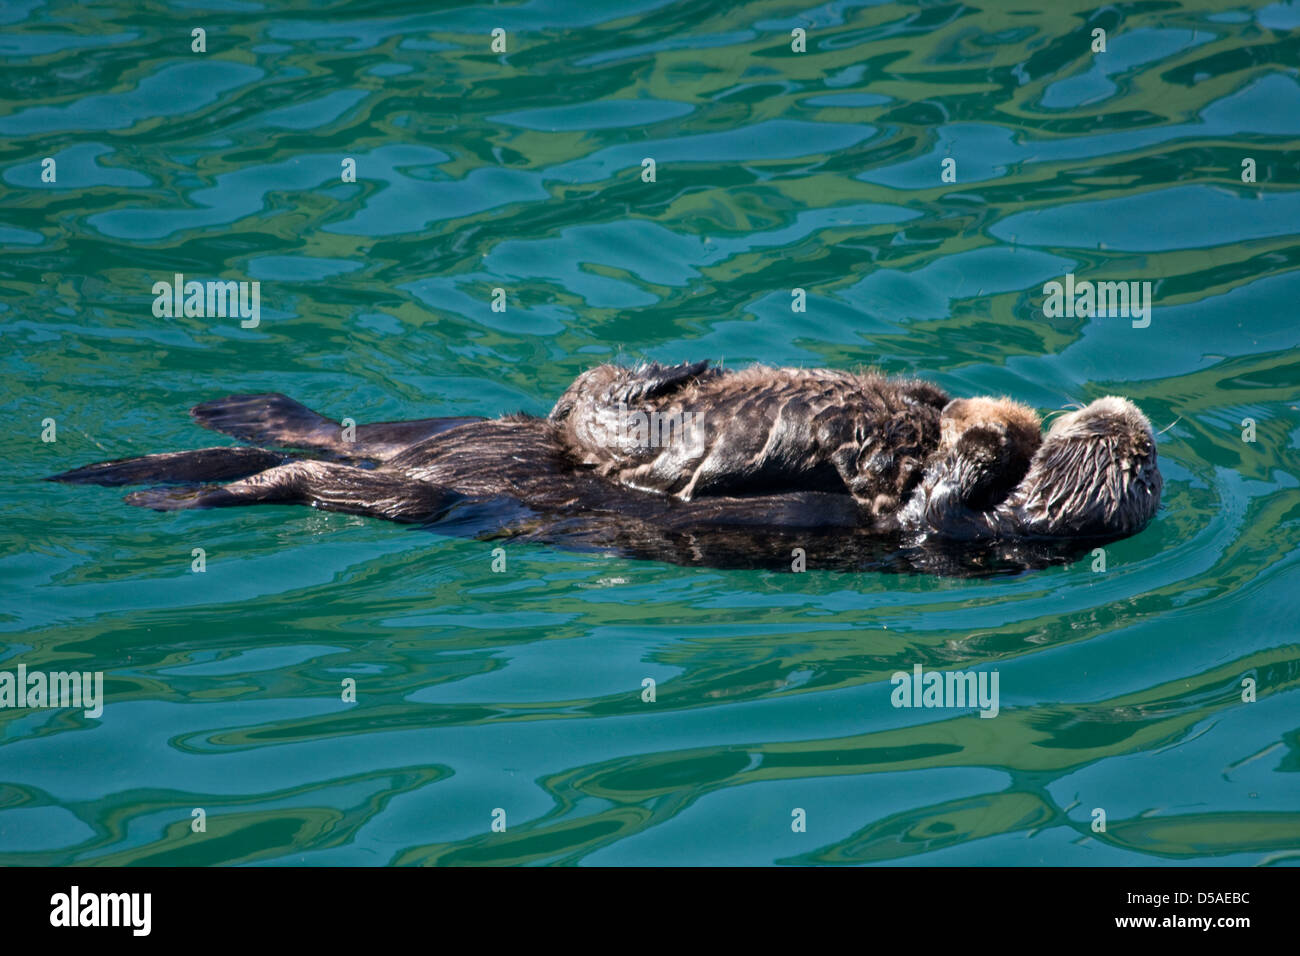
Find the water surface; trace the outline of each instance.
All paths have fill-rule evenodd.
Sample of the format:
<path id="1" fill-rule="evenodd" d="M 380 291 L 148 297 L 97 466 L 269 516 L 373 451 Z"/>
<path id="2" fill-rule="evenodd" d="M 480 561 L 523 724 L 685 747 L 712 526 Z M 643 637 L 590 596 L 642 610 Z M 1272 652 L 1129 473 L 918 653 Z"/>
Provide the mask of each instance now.
<path id="1" fill-rule="evenodd" d="M 1276 4 L 1015 4 L 532 2 L 492 6 L 127 3 L 23 2 L 0 8 L 0 388 L 5 496 L 0 534 L 0 668 L 103 670 L 108 703 L 97 720 L 69 710 L 0 710 L 0 862 L 11 864 L 1293 864 L 1300 859 L 1300 464 L 1297 423 L 1300 274 L 1300 5 Z M 582 368 L 618 357 L 857 367 L 922 373 L 955 394 L 1003 393 L 1047 411 L 1117 392 L 1135 400 L 1163 432 L 1164 509 L 1148 530 L 1068 566 L 974 581 L 904 575 L 717 571 L 507 544 L 505 572 L 493 572 L 493 544 L 286 506 L 162 515 L 122 505 L 120 490 L 50 485 L 35 478 L 89 461 L 221 442 L 186 420 L 189 405 L 236 391 L 280 391 L 356 421 L 545 410 Z M 1001 713 L 892 708 L 890 674 L 915 666 L 999 672 Z M 152 315 L 151 285 L 174 276 L 260 280 L 262 323 Z M 1082 279 L 1152 281 L 1153 322 L 1043 316 L 1042 285 L 1070 271 Z M 807 312 L 791 313 L 791 289 L 807 290 Z M 1093 29 L 1107 30 L 1107 53 L 1091 53 Z M 206 29 L 207 53 L 191 52 L 193 28 Z M 505 55 L 488 47 L 495 27 L 507 31 Z M 793 28 L 807 30 L 807 52 L 791 52 Z M 56 159 L 57 181 L 41 182 L 42 158 Z M 492 311 L 492 289 L 507 289 L 508 311 Z M 343 679 L 357 680 L 357 702 L 340 700 Z"/>

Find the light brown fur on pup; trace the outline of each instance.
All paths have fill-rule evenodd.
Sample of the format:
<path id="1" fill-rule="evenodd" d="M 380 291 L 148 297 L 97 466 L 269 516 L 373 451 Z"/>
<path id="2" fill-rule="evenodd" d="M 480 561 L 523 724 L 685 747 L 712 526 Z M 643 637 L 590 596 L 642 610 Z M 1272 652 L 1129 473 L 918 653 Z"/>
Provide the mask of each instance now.
<path id="1" fill-rule="evenodd" d="M 943 410 L 940 421 L 940 443 L 926 465 L 927 470 L 939 466 L 948 458 L 955 455 L 967 460 L 967 479 L 963 486 L 963 504 L 975 511 L 987 510 L 999 504 L 1023 478 L 1041 443 L 1040 417 L 1031 408 L 1007 398 L 976 397 L 951 401 Z"/>

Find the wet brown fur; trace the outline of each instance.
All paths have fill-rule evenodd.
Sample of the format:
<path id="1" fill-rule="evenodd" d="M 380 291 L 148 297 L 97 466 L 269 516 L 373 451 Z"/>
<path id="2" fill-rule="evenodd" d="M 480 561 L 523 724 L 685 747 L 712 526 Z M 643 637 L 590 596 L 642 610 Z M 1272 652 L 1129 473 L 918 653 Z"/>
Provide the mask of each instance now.
<path id="1" fill-rule="evenodd" d="M 1039 416 L 1029 407 L 1006 398 L 977 397 L 966 399 L 956 399 L 946 405 L 941 415 L 939 444 L 926 463 L 925 470 L 930 470 L 954 453 L 968 460 L 975 470 L 964 487 L 965 504 L 974 510 L 984 511 L 1000 503 L 1023 478 L 1041 442 L 1041 426 Z"/>
<path id="2" fill-rule="evenodd" d="M 272 448 L 307 449 L 318 458 L 254 448 L 210 448 L 90 465 L 54 476 L 52 480 L 97 484 L 180 483 L 132 493 L 126 500 L 158 511 L 267 503 L 293 503 L 488 536 L 511 533 L 574 546 L 610 547 L 633 556 L 729 566 L 754 561 L 754 548 L 786 548 L 816 533 L 819 548 L 850 563 L 869 551 L 886 567 L 900 548 L 880 543 L 902 537 L 911 567 L 942 571 L 953 566 L 943 541 L 994 541 L 1018 563 L 1035 551 L 1033 539 L 1063 542 L 1131 534 L 1145 526 L 1159 506 L 1162 485 L 1151 424 L 1131 402 L 1111 396 L 1057 419 L 1041 441 L 1034 412 L 1007 399 L 949 399 L 931 384 L 826 370 L 752 369 L 723 373 L 696 366 L 599 367 L 576 381 L 546 420 L 522 415 L 493 420 L 457 418 L 358 425 L 353 433 L 281 394 L 243 395 L 202 404 L 192 411 L 197 422 Z M 657 467 L 660 457 L 591 443 L 612 400 L 641 408 L 710 410 L 707 449 L 689 472 Z M 642 491 L 621 483 L 625 472 L 644 484 L 647 476 L 660 485 Z M 901 503 L 891 511 L 881 500 L 896 496 Z"/>
<path id="3" fill-rule="evenodd" d="M 909 379 L 890 379 L 870 371 L 858 374 L 830 369 L 775 368 L 758 365 L 735 371 L 710 369 L 698 363 L 671 367 L 601 365 L 581 375 L 559 400 L 550 416 L 572 460 L 628 488 L 670 494 L 686 502 L 702 496 L 804 490 L 850 493 L 873 517 L 892 513 L 920 480 L 924 463 L 939 443 L 940 414 L 949 397 L 931 384 Z"/>

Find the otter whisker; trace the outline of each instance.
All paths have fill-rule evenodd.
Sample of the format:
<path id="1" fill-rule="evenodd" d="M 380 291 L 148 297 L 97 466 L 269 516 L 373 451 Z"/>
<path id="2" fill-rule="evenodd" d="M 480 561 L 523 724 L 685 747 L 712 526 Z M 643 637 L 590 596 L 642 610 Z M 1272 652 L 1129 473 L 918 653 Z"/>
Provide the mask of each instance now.
<path id="1" fill-rule="evenodd" d="M 1157 437 L 1163 434 L 1169 430 L 1181 420 L 1181 416 L 1179 416 L 1168 426 L 1155 433 Z"/>

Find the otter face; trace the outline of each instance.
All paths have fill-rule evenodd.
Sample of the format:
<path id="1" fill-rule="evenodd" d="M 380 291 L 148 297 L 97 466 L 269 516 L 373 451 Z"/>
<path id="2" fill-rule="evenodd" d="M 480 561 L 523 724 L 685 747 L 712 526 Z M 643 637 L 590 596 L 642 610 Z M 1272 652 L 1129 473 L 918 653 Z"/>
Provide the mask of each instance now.
<path id="1" fill-rule="evenodd" d="M 1162 488 L 1154 433 L 1147 418 L 1130 401 L 1111 395 L 1055 420 L 1023 480 L 999 512 L 1008 512 L 1021 533 L 1052 536 L 1098 536 L 1132 534 L 1146 525 L 1158 510 Z"/>

